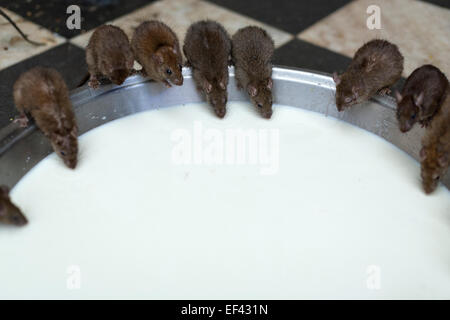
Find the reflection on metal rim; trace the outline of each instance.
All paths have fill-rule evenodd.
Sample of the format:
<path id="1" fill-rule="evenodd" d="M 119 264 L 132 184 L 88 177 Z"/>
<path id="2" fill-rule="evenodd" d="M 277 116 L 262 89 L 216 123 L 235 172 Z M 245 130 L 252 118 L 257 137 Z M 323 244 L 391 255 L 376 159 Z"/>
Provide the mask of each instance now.
<path id="1" fill-rule="evenodd" d="M 335 86 L 332 78 L 326 74 L 291 68 L 275 67 L 273 71 L 274 87 L 274 103 L 301 108 L 321 113 L 347 122 L 374 133 L 395 145 L 417 160 L 420 148 L 423 131 L 420 126 L 416 126 L 405 135 L 399 131 L 395 114 L 395 101 L 389 97 L 378 96 L 367 102 L 340 113 L 336 109 L 334 97 L 335 91 Z M 174 86 L 168 89 L 163 85 L 137 75 L 129 78 L 120 86 L 112 85 L 104 85 L 95 91 L 86 86 L 75 90 L 71 92 L 71 98 L 77 118 L 80 135 L 107 122 L 132 114 L 143 111 L 202 101 L 204 100 L 197 92 L 191 76 L 190 69 L 183 68 L 183 73 L 185 80 L 182 87 Z M 1 183 L 13 186 L 37 163 L 52 151 L 50 144 L 33 125 L 23 130 L 15 124 L 11 124 L 0 130 L 0 171 Z M 228 101 L 248 101 L 248 96 L 242 91 L 237 90 L 234 79 L 234 69 L 230 67 L 230 82 L 228 86 L 229 96 Z M 441 181 L 450 189 L 450 172 Z"/>

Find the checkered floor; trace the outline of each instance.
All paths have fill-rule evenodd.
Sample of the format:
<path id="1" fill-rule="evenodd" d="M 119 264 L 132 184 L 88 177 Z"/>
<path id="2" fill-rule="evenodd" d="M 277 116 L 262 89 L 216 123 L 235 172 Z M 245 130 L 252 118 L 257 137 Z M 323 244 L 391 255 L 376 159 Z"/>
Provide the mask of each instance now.
<path id="1" fill-rule="evenodd" d="M 247 25 L 258 25 L 266 29 L 274 39 L 277 48 L 274 59 L 275 64 L 327 72 L 344 71 L 354 51 L 366 41 L 376 37 L 385 38 L 397 44 L 405 57 L 405 77 L 417 67 L 426 63 L 435 64 L 450 77 L 450 0 L 319 0 L 315 1 L 289 0 L 166 0 L 159 1 L 139 0 L 61 0 L 57 1 L 39 0 L 0 0 L 0 6 L 32 40 L 45 42 L 45 46 L 35 47 L 23 41 L 15 30 L 4 18 L 0 16 L 0 127 L 9 123 L 16 114 L 12 99 L 12 85 L 22 72 L 37 65 L 54 67 L 61 72 L 70 88 L 74 88 L 87 72 L 84 49 L 94 28 L 106 22 L 121 26 L 130 37 L 133 30 L 140 22 L 150 19 L 160 19 L 169 24 L 183 41 L 186 30 L 192 22 L 206 18 L 218 21 L 232 34 L 238 29 Z M 66 27 L 67 7 L 73 4 L 80 6 L 82 18 L 81 30 L 70 30 Z M 368 17 L 367 8 L 371 5 L 378 5 L 381 10 L 381 30 L 369 30 L 365 24 Z"/>

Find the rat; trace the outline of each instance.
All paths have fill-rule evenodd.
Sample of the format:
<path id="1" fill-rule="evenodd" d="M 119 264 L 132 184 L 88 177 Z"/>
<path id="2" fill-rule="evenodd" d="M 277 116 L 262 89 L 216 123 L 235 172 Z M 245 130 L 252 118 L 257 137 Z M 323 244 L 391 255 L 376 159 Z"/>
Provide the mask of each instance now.
<path id="1" fill-rule="evenodd" d="M 180 86 L 183 84 L 182 67 L 183 60 L 178 39 L 176 35 L 169 26 L 159 21 L 153 20 L 141 23 L 134 32 L 131 43 L 137 62 L 142 65 L 142 72 L 144 76 L 147 76 L 156 81 L 164 83 L 167 87 L 171 87 L 171 83 Z"/>
<path id="2" fill-rule="evenodd" d="M 446 90 L 444 102 L 443 102 L 441 107 L 434 117 L 431 123 L 427 128 L 422 141 L 422 148 L 420 152 L 422 184 L 425 192 L 428 194 L 432 193 L 437 187 L 440 177 L 444 176 L 450 164 L 450 98 L 449 89 Z"/>
<path id="3" fill-rule="evenodd" d="M 403 69 L 403 63 L 404 59 L 397 46 L 385 40 L 376 39 L 368 42 L 358 49 L 353 58 L 353 59 L 345 73 L 338 75 L 334 72 L 333 77 L 336 84 L 336 105 L 339 112 L 351 106 L 366 101 L 378 92 L 382 94 L 386 94 L 390 92 L 389 86 L 393 85 L 396 81 L 400 79 Z"/>
<path id="4" fill-rule="evenodd" d="M 406 81 L 401 93 L 396 92 L 397 106 L 397 117 L 401 132 L 406 132 L 410 130 L 416 122 L 420 123 L 422 127 L 428 126 L 434 116 L 445 98 L 445 93 L 449 84 L 445 75 L 436 67 L 428 64 L 420 67 L 413 71 Z"/>
<path id="5" fill-rule="evenodd" d="M 104 76 L 117 85 L 121 85 L 125 80 L 129 76 L 133 73 L 134 56 L 127 36 L 123 30 L 118 27 L 111 25 L 102 25 L 95 30 L 90 39 L 86 49 L 86 60 L 90 77 L 88 85 L 94 89 L 99 87 L 99 77 Z"/>
<path id="6" fill-rule="evenodd" d="M 272 73 L 272 66 L 271 62 L 274 50 L 274 43 L 272 39 L 265 30 L 255 26 L 250 26 L 238 30 L 232 37 L 232 59 L 235 66 L 235 73 L 237 84 L 239 89 L 244 88 L 250 96 L 252 102 L 260 111 L 263 117 L 269 119 L 272 115 L 272 93 L 273 81 L 271 77 Z"/>
<path id="7" fill-rule="evenodd" d="M 187 65 L 191 67 L 194 80 L 197 86 L 197 90 L 204 93 L 208 102 L 213 106 L 214 111 L 219 118 L 223 118 L 226 114 L 227 92 L 227 87 L 229 78 L 228 67 L 230 63 L 231 47 L 231 39 L 223 26 L 216 22 L 207 20 L 194 23 L 189 28 L 186 35 L 183 50 L 187 59 Z"/>
<path id="8" fill-rule="evenodd" d="M 61 75 L 54 69 L 39 67 L 35 67 L 21 75 L 15 83 L 13 89 L 14 102 L 21 115 L 14 121 L 22 127 L 26 127 L 28 123 L 28 119 L 27 114 L 31 115 L 37 126 L 50 141 L 55 152 L 64 162 L 66 166 L 72 169 L 76 168 L 78 151 L 77 130 L 77 126 L 75 117 L 72 108 L 67 87 Z"/>
<path id="9" fill-rule="evenodd" d="M 15 28 L 24 39 L 24 40 L 33 45 L 38 46 L 42 46 L 46 44 L 30 40 L 27 35 L 25 35 L 22 31 L 10 17 L 0 8 L 0 15 L 1 15 Z"/>
<path id="10" fill-rule="evenodd" d="M 9 196 L 10 191 L 8 187 L 4 185 L 0 185 L 0 223 L 18 226 L 22 226 L 28 223 L 27 219 L 21 211 L 17 206 L 13 204 Z"/>

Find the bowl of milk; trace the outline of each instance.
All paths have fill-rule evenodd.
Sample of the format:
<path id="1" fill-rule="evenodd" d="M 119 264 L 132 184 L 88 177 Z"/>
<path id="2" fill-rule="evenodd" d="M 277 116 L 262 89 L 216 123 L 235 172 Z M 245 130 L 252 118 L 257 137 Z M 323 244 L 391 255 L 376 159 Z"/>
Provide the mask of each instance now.
<path id="1" fill-rule="evenodd" d="M 67 169 L 40 132 L 33 127 L 21 129 L 11 126 L 0 130 L 0 176 L 3 183 L 12 187 L 11 198 L 30 220 L 24 228 L 0 226 L 0 273 L 6 275 L 0 283 L 0 298 L 115 299 L 450 299 L 450 211 L 449 174 L 431 196 L 422 192 L 418 156 L 423 130 L 416 126 L 406 134 L 400 133 L 395 117 L 395 102 L 388 97 L 379 97 L 340 113 L 336 109 L 334 98 L 335 83 L 329 75 L 278 67 L 274 68 L 274 111 L 271 120 L 263 119 L 244 93 L 236 88 L 234 70 L 230 67 L 229 99 L 225 119 L 216 118 L 212 109 L 197 92 L 189 70 L 184 70 L 184 86 L 169 88 L 139 76 L 130 77 L 122 86 L 106 85 L 97 90 L 84 87 L 71 92 L 71 97 L 80 131 L 78 164 L 75 170 Z"/>

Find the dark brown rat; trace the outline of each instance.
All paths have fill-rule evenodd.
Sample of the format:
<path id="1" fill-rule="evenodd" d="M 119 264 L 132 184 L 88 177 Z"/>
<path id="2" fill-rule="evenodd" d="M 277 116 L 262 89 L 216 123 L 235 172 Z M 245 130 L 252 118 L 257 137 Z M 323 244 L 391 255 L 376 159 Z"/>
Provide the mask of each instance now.
<path id="1" fill-rule="evenodd" d="M 227 92 L 227 87 L 229 78 L 228 71 L 228 66 L 230 61 L 231 49 L 231 40 L 228 34 L 223 27 L 218 22 L 209 21 L 200 21 L 191 25 L 188 30 L 185 39 L 183 50 L 188 61 L 188 65 L 192 67 L 193 78 L 199 91 L 204 93 L 208 101 L 213 107 L 216 114 L 219 118 L 223 118 L 226 114 Z"/>
<path id="2" fill-rule="evenodd" d="M 341 75 L 333 74 L 333 77 L 336 84 L 336 105 L 338 110 L 341 111 L 355 104 L 363 102 L 367 100 L 378 92 L 383 93 L 389 92 L 389 86 L 393 85 L 401 76 L 403 69 L 403 57 L 396 45 L 384 40 L 375 39 L 365 44 L 357 50 L 351 63 L 346 72 Z"/>
<path id="3" fill-rule="evenodd" d="M 18 226 L 22 226 L 28 223 L 26 218 L 18 207 L 12 203 L 9 194 L 9 187 L 2 185 L 0 187 L 0 223 Z"/>
<path id="4" fill-rule="evenodd" d="M 89 86 L 96 89 L 99 85 L 99 77 L 103 76 L 107 78 L 117 85 L 121 85 L 125 80 L 133 72 L 134 56 L 127 36 L 122 29 L 111 25 L 102 25 L 95 30 L 90 39 L 86 51 L 86 60 L 88 67 L 88 71 L 90 75 Z"/>
<path id="5" fill-rule="evenodd" d="M 15 104 L 22 116 L 15 120 L 22 126 L 26 126 L 28 121 L 26 114 L 31 115 L 37 126 L 51 142 L 54 150 L 67 166 L 72 169 L 76 167 L 78 150 L 77 133 L 77 126 L 75 117 L 72 108 L 67 87 L 61 75 L 54 69 L 39 67 L 35 67 L 21 75 L 14 85 L 13 92 Z"/>
<path id="6" fill-rule="evenodd" d="M 131 43 L 136 59 L 142 66 L 143 74 L 156 81 L 164 83 L 167 87 L 171 87 L 171 83 L 180 86 L 183 84 L 182 68 L 182 56 L 177 36 L 167 25 L 159 21 L 152 20 L 141 23 L 136 29 L 133 35 Z"/>
<path id="7" fill-rule="evenodd" d="M 406 81 L 401 93 L 396 92 L 397 104 L 397 117 L 401 131 L 406 132 L 410 130 L 417 121 L 424 127 L 429 124 L 443 102 L 448 85 L 448 81 L 445 75 L 437 68 L 431 65 L 423 65 L 412 72 Z"/>
<path id="8" fill-rule="evenodd" d="M 274 50 L 274 43 L 272 39 L 265 30 L 255 26 L 250 26 L 238 30 L 232 37 L 232 59 L 235 66 L 235 73 L 237 84 L 239 88 L 244 88 L 250 96 L 252 102 L 260 111 L 264 118 L 270 118 L 272 115 L 272 90 L 273 82 L 271 77 L 272 73 L 272 66 L 271 62 Z"/>
<path id="9" fill-rule="evenodd" d="M 434 117 L 431 123 L 427 128 L 422 141 L 423 146 L 420 152 L 422 185 L 426 193 L 429 194 L 435 190 L 441 177 L 444 176 L 450 164 L 450 97 L 449 90 L 447 90 L 445 96 L 446 96 L 439 110 Z"/>

